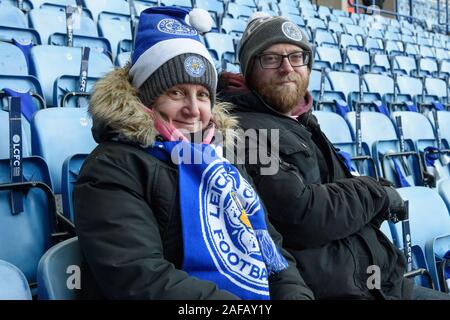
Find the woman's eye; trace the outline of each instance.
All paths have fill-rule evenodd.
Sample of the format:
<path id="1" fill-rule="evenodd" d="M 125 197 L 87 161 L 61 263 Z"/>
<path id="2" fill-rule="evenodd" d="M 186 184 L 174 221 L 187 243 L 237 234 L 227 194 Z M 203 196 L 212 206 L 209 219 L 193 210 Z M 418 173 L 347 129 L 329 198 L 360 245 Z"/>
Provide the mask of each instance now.
<path id="1" fill-rule="evenodd" d="M 169 90 L 169 95 L 173 97 L 181 97 L 183 96 L 183 92 L 180 90 L 171 90 L 170 92 Z"/>
<path id="2" fill-rule="evenodd" d="M 199 98 L 204 99 L 209 99 L 210 95 L 209 96 L 209 92 L 205 92 L 207 91 L 203 92 L 199 92 L 198 94 Z"/>

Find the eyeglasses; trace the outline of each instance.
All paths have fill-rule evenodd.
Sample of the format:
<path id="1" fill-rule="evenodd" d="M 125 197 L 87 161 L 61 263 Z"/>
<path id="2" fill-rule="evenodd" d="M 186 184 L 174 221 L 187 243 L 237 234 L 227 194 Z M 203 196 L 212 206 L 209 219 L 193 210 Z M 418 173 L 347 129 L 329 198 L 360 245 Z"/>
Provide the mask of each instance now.
<path id="1" fill-rule="evenodd" d="M 284 58 L 287 58 L 290 63 L 291 67 L 298 67 L 308 65 L 311 57 L 311 51 L 298 51 L 286 55 L 267 53 L 269 54 L 261 54 L 257 56 L 259 58 L 260 64 L 263 69 L 278 69 L 282 64 Z"/>

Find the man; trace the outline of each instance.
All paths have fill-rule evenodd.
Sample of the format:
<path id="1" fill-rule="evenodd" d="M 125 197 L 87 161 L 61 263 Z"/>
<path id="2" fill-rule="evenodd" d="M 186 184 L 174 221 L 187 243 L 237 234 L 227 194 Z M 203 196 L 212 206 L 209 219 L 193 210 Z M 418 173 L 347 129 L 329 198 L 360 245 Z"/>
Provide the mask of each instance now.
<path id="1" fill-rule="evenodd" d="M 283 236 L 285 246 L 295 257 L 301 274 L 318 299 L 397 299 L 426 298 L 420 289 L 414 289 L 412 280 L 404 279 L 405 261 L 401 251 L 394 247 L 379 229 L 380 224 L 391 214 L 404 213 L 404 202 L 394 188 L 382 185 L 371 177 L 353 177 L 337 155 L 335 150 L 321 130 L 311 111 L 312 99 L 307 90 L 312 63 L 311 47 L 307 39 L 297 25 L 284 18 L 260 15 L 251 19 L 240 42 L 239 57 L 242 75 L 223 74 L 219 84 L 220 98 L 235 105 L 234 113 L 243 129 L 268 129 L 267 138 L 257 140 L 259 144 L 268 143 L 268 150 L 279 151 L 279 170 L 273 175 L 261 175 L 263 164 L 246 163 L 247 168 L 268 210 L 272 223 Z M 271 144 L 270 133 L 278 129 L 279 140 L 277 145 Z M 246 145 L 247 159 L 252 150 Z M 432 296 L 434 291 L 423 289 Z"/>

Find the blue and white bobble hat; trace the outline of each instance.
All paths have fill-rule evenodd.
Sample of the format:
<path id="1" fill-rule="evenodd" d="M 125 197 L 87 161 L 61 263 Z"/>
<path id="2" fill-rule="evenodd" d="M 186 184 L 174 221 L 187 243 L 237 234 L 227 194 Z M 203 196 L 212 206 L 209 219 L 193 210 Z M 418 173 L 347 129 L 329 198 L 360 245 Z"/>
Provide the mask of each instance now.
<path id="1" fill-rule="evenodd" d="M 132 57 L 132 65 L 129 73 L 133 86 L 139 89 L 142 102 L 147 106 L 151 105 L 156 98 L 172 86 L 185 83 L 205 85 L 210 94 L 212 105 L 214 104 L 217 81 L 217 75 L 212 58 L 200 39 L 200 34 L 209 31 L 212 26 L 212 19 L 207 11 L 196 8 L 191 11 L 176 7 L 166 6 L 164 7 L 155 7 L 147 9 L 141 13 L 135 41 L 135 47 Z"/>

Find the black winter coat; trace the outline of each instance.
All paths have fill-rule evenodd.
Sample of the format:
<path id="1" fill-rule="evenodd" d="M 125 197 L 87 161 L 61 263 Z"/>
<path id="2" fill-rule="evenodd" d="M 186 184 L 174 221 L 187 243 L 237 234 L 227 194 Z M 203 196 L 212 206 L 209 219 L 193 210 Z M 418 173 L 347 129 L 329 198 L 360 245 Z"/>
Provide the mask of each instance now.
<path id="1" fill-rule="evenodd" d="M 279 129 L 279 171 L 273 175 L 261 175 L 261 164 L 247 164 L 247 171 L 252 176 L 258 192 L 268 209 L 270 221 L 283 236 L 285 245 L 295 258 L 300 272 L 317 299 L 372 299 L 376 298 L 397 299 L 410 299 L 413 282 L 403 279 L 405 268 L 405 260 L 403 255 L 378 228 L 372 220 L 386 215 L 389 204 L 388 197 L 382 186 L 375 180 L 369 177 L 353 177 L 337 155 L 335 149 L 322 132 L 314 116 L 310 111 L 296 120 L 278 113 L 264 102 L 255 92 L 246 91 L 238 93 L 222 93 L 219 97 L 224 101 L 233 103 L 235 107 L 232 114 L 238 117 L 241 129 Z M 379 266 L 381 273 L 381 289 L 377 290 L 368 287 L 369 278 L 373 273 L 367 268 L 372 265 Z"/>

